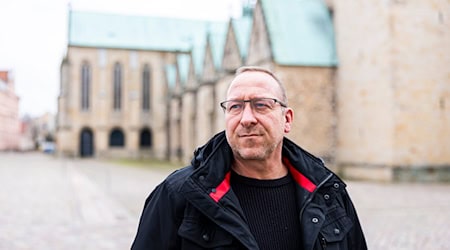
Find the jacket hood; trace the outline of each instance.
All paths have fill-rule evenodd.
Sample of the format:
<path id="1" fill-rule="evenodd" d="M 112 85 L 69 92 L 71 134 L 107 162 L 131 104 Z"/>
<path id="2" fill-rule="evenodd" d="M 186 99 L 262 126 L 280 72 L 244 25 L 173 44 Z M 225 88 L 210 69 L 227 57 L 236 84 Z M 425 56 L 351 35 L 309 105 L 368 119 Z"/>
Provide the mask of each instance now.
<path id="1" fill-rule="evenodd" d="M 289 139 L 285 137 L 283 141 L 283 148 L 282 153 L 284 162 L 296 167 L 298 171 L 299 171 L 310 180 L 314 184 L 318 185 L 331 176 L 329 175 L 334 175 L 325 165 L 323 160 L 315 156 L 302 148 Z"/>
<path id="2" fill-rule="evenodd" d="M 220 148 L 221 144 L 231 151 L 231 149 L 226 139 L 225 132 L 226 131 L 222 131 L 213 136 L 207 143 L 202 146 L 198 147 L 194 152 L 194 156 L 192 160 L 191 161 L 191 167 L 192 165 L 195 169 L 199 167 L 201 166 L 199 165 L 206 164 L 209 160 L 210 156 L 211 156 Z"/>

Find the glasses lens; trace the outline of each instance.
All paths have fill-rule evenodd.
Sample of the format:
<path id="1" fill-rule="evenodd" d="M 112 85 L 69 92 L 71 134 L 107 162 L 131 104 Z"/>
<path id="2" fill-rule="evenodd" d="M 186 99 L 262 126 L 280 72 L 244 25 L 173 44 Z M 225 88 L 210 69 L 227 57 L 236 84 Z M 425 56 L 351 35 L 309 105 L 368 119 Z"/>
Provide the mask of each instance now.
<path id="1" fill-rule="evenodd" d="M 253 111 L 263 114 L 268 112 L 275 108 L 275 105 L 277 101 L 275 99 L 267 98 L 254 98 L 256 99 L 244 100 L 231 100 L 221 103 L 222 108 L 228 113 L 233 114 L 239 114 L 244 110 L 245 104 L 246 102 L 250 102 L 250 105 Z"/>
<path id="2" fill-rule="evenodd" d="M 254 109 L 255 110 L 259 112 L 264 112 L 273 109 L 274 105 L 274 100 L 272 99 L 260 98 L 262 99 L 255 99 L 251 100 L 253 105 L 252 105 Z"/>
<path id="3" fill-rule="evenodd" d="M 243 108 L 244 104 L 244 101 L 232 100 L 230 101 L 226 101 L 224 104 L 225 110 L 229 113 L 236 114 L 241 112 Z"/>

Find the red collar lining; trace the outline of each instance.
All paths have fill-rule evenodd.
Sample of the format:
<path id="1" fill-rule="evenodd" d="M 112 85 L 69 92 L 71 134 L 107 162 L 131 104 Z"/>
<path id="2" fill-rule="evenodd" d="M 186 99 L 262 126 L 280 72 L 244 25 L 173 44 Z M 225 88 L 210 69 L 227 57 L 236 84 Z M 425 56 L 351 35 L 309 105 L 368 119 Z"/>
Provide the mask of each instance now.
<path id="1" fill-rule="evenodd" d="M 287 158 L 283 158 L 283 162 L 288 168 L 295 181 L 302 187 L 307 190 L 307 191 L 312 192 L 316 189 L 316 185 L 313 183 L 306 177 L 300 172 L 295 168 L 294 168 L 290 162 Z"/>
<path id="2" fill-rule="evenodd" d="M 310 192 L 312 192 L 316 189 L 316 185 L 313 183 L 295 168 L 292 165 L 287 158 L 283 158 L 283 162 L 288 168 L 295 181 L 302 187 L 306 190 Z M 215 190 L 210 192 L 209 195 L 216 203 L 229 191 L 230 187 L 230 180 L 231 172 L 228 172 L 225 176 L 224 180 L 215 188 Z"/>
<path id="3" fill-rule="evenodd" d="M 231 172 L 228 172 L 225 176 L 224 180 L 215 188 L 215 192 L 213 191 L 211 191 L 209 195 L 216 203 L 229 191 L 230 187 L 230 180 Z"/>

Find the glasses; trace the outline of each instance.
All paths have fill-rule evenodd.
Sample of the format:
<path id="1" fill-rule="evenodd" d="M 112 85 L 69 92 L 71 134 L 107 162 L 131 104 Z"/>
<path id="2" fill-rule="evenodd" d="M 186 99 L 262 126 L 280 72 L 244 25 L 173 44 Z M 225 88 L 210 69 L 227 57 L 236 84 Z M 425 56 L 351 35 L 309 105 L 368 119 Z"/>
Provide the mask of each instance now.
<path id="1" fill-rule="evenodd" d="M 249 102 L 252 109 L 252 110 L 256 112 L 261 114 L 265 114 L 269 112 L 275 108 L 277 102 L 278 103 L 279 103 L 281 107 L 287 108 L 287 105 L 280 101 L 276 99 L 272 98 L 253 98 L 255 99 L 243 100 L 228 100 L 220 103 L 220 105 L 227 114 L 236 115 L 242 113 L 245 107 L 245 103 Z"/>

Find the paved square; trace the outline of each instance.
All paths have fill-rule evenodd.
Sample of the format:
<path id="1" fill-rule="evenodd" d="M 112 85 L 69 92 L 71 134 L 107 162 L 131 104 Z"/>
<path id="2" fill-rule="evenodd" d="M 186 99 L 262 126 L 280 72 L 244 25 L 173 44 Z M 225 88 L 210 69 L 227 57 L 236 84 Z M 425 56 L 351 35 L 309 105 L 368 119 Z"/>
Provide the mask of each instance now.
<path id="1" fill-rule="evenodd" d="M 135 233 L 144 201 L 151 190 L 164 179 L 171 170 L 123 166 L 90 159 L 63 159 L 37 153 L 22 154 L 16 153 L 0 153 L 0 249 L 38 249 L 96 250 L 101 249 L 129 249 Z M 398 184 L 359 182 L 348 182 L 348 189 L 357 208 L 370 250 L 446 250 L 450 249 L 450 184 Z"/>

